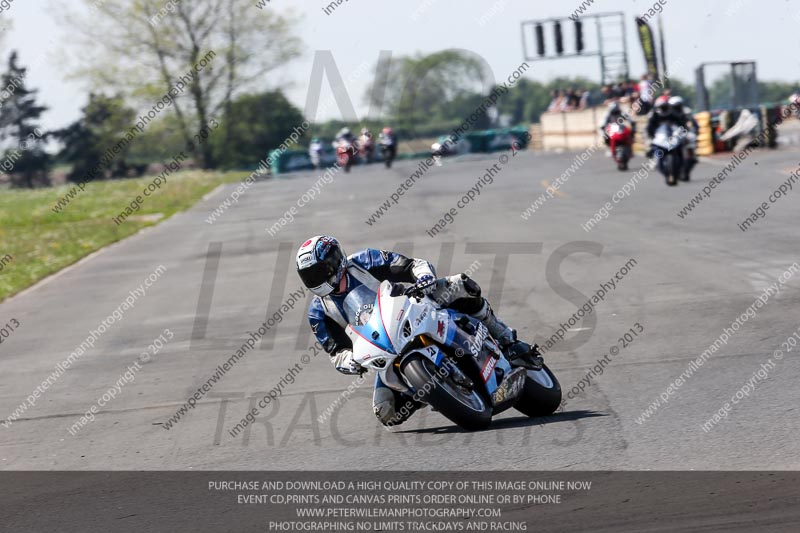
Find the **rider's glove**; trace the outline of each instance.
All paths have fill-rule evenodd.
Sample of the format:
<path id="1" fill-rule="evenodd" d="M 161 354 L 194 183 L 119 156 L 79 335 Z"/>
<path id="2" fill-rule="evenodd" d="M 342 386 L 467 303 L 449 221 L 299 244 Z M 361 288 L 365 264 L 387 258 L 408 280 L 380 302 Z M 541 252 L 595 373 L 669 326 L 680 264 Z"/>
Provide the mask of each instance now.
<path id="1" fill-rule="evenodd" d="M 417 279 L 417 282 L 406 290 L 405 294 L 406 296 L 419 295 L 429 295 L 438 287 L 437 280 L 434 276 L 427 274 L 429 275 L 424 275 Z"/>
<path id="2" fill-rule="evenodd" d="M 332 361 L 337 371 L 338 371 L 344 374 L 361 374 L 367 371 L 353 359 L 353 352 L 349 349 L 341 349 L 332 357 Z"/>

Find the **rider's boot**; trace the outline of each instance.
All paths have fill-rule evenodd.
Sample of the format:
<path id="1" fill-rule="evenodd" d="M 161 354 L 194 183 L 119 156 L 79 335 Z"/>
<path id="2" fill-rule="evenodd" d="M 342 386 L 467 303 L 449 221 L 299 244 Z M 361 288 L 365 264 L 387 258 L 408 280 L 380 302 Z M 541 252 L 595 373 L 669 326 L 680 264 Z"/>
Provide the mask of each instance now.
<path id="1" fill-rule="evenodd" d="M 483 305 L 480 311 L 472 315 L 484 324 L 494 339 L 499 343 L 500 347 L 512 366 L 524 367 L 533 370 L 540 370 L 543 362 L 537 346 L 526 343 L 517 339 L 517 331 L 504 323 L 495 315 L 488 301 L 484 299 Z"/>

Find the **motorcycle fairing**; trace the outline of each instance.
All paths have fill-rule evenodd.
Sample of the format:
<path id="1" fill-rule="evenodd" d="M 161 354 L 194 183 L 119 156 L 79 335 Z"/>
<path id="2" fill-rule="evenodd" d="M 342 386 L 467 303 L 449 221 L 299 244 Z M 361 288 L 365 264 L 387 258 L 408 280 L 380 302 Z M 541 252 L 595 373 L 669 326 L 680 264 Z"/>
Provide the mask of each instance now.
<path id="1" fill-rule="evenodd" d="M 378 289 L 370 314 L 363 325 L 349 323 L 346 330 L 352 341 L 354 353 L 359 354 L 360 364 L 373 368 L 379 372 L 384 383 L 392 389 L 404 391 L 410 390 L 398 374 L 394 364 L 386 364 L 387 360 L 395 362 L 398 356 L 405 357 L 412 353 L 418 353 L 432 361 L 437 367 L 441 367 L 446 355 L 442 347 L 464 357 L 473 368 L 473 377 L 479 377 L 491 398 L 498 392 L 501 402 L 518 388 L 515 379 L 504 388 L 504 380 L 508 380 L 513 370 L 484 325 L 473 317 L 448 309 L 438 309 L 431 300 L 415 301 L 404 296 L 391 296 L 391 284 L 383 282 Z M 410 344 L 422 335 L 438 343 L 424 346 Z M 510 390 L 503 394 L 509 385 Z"/>
<path id="2" fill-rule="evenodd" d="M 676 150 L 682 146 L 683 140 L 679 127 L 670 123 L 662 123 L 657 129 L 651 144 L 668 152 Z"/>
<path id="3" fill-rule="evenodd" d="M 495 342 L 491 338 L 485 326 L 478 320 L 473 317 L 448 309 L 444 309 L 450 316 L 447 346 L 451 346 L 473 360 L 490 395 L 498 389 L 498 369 L 502 371 L 502 376 L 508 376 L 512 369 L 510 365 Z M 471 334 L 457 326 L 456 321 L 468 323 L 468 329 L 475 333 Z"/>

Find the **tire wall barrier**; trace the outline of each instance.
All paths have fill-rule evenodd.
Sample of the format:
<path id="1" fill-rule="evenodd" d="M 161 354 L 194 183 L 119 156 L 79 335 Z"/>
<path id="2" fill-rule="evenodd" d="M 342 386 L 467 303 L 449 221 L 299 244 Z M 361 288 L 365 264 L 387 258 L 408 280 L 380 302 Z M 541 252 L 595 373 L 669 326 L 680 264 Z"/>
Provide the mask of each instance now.
<path id="1" fill-rule="evenodd" d="M 707 156 L 712 154 L 715 152 L 714 148 L 713 135 L 711 123 L 711 114 L 708 112 L 701 112 L 694 115 L 699 127 L 697 142 L 697 155 L 702 156 Z"/>

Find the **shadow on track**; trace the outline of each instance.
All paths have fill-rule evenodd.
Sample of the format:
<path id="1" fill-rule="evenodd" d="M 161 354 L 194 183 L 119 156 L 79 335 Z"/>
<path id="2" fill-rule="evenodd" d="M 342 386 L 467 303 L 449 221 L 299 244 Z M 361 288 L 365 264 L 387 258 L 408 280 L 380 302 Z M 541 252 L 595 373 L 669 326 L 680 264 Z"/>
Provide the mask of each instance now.
<path id="1" fill-rule="evenodd" d="M 561 422 L 568 422 L 587 418 L 602 417 L 609 416 L 605 413 L 588 410 L 577 410 L 575 411 L 563 412 L 544 417 L 530 418 L 523 415 L 495 420 L 491 424 L 485 431 L 496 429 L 514 428 L 549 424 Z M 472 433 L 455 425 L 395 431 L 391 433 L 424 434 L 428 433 L 435 434 L 464 433 Z"/>

